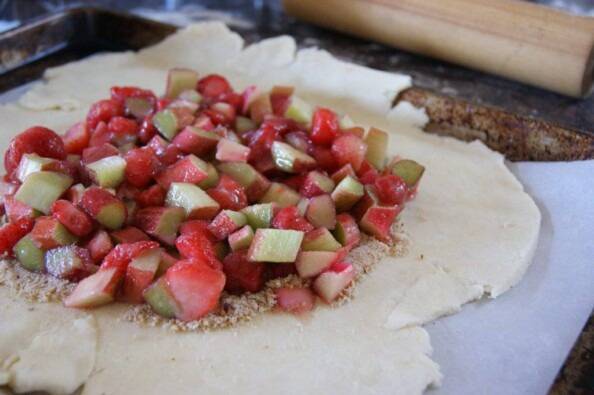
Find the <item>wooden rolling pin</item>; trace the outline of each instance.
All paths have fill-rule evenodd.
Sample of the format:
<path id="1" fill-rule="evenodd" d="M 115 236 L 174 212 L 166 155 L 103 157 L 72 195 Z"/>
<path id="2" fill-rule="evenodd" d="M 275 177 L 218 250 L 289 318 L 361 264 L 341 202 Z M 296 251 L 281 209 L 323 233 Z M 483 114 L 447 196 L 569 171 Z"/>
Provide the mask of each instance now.
<path id="1" fill-rule="evenodd" d="M 310 22 L 357 36 L 371 39 L 409 51 L 441 59 L 512 79 L 570 96 L 581 97 L 588 95 L 592 87 L 594 56 L 594 18 L 574 16 L 543 6 L 516 0 L 283 0 L 287 13 Z"/>

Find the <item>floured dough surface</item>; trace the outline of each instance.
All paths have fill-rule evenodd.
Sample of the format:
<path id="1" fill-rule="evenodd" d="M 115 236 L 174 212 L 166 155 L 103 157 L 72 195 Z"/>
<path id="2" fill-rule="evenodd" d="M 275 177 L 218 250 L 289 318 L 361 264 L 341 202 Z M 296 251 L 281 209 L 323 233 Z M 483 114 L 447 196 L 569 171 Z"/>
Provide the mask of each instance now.
<path id="1" fill-rule="evenodd" d="M 163 92 L 167 68 L 188 66 L 202 73 L 216 72 L 227 76 L 238 90 L 252 83 L 266 89 L 275 84 L 294 84 L 299 94 L 313 103 L 328 106 L 351 116 L 358 124 L 378 127 L 391 132 L 390 153 L 415 159 L 427 167 L 419 195 L 399 217 L 410 240 L 409 255 L 401 258 L 386 258 L 356 287 L 354 300 L 336 310 L 319 305 L 305 321 L 282 314 L 266 314 L 245 325 L 217 332 L 177 334 L 120 320 L 125 306 L 112 305 L 89 313 L 97 322 L 97 351 L 95 365 L 84 387 L 83 394 L 208 393 L 267 393 L 418 394 L 442 379 L 437 365 L 430 359 L 431 349 L 427 333 L 418 325 L 459 310 L 462 305 L 486 294 L 495 297 L 518 282 L 530 262 L 538 237 L 540 214 L 531 198 L 504 165 L 503 157 L 480 145 L 422 133 L 423 114 L 403 104 L 392 110 L 390 105 L 397 92 L 411 85 L 410 77 L 382 72 L 339 61 L 323 51 L 312 48 L 295 52 L 295 42 L 287 37 L 269 39 L 244 49 L 241 38 L 216 22 L 190 26 L 156 46 L 134 53 L 103 55 L 47 71 L 46 82 L 35 87 L 16 104 L 0 107 L 3 131 L 0 149 L 5 150 L 11 137 L 32 124 L 43 124 L 61 133 L 84 116 L 90 103 L 106 96 L 111 85 L 137 85 Z M 72 312 L 51 304 L 38 304 L 33 307 L 47 315 L 48 323 L 58 322 Z M 0 307 L 26 310 L 29 305 L 11 300 L 2 293 Z M 31 385 L 49 385 L 44 378 L 31 375 Z M 10 347 L 24 350 L 29 344 L 19 340 Z M 50 317 L 55 308 L 65 313 L 60 317 Z M 9 323 L 0 320 L 0 332 Z"/>

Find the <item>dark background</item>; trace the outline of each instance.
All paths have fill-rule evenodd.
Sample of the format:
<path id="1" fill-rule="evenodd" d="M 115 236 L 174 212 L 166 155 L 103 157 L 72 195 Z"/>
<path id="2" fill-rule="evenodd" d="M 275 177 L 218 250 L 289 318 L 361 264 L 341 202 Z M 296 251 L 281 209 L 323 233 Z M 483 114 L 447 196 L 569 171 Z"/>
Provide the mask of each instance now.
<path id="1" fill-rule="evenodd" d="M 94 0 L 80 1 L 58 0 L 0 0 L 0 31 L 3 23 L 5 29 L 23 23 L 46 14 L 58 12 L 63 8 L 79 5 L 95 5 L 139 13 L 182 24 L 194 20 L 224 18 L 232 28 L 238 29 L 248 42 L 280 34 L 289 34 L 295 37 L 301 46 L 317 46 L 327 49 L 342 58 L 379 69 L 402 72 L 413 75 L 415 85 L 478 103 L 493 106 L 556 123 L 568 127 L 594 133 L 594 97 L 583 100 L 569 98 L 442 62 L 410 54 L 381 45 L 353 38 L 299 22 L 283 14 L 279 0 L 141 0 L 137 1 L 123 0 Z M 533 0 L 535 2 L 563 9 L 577 14 L 594 16 L 594 0 Z"/>

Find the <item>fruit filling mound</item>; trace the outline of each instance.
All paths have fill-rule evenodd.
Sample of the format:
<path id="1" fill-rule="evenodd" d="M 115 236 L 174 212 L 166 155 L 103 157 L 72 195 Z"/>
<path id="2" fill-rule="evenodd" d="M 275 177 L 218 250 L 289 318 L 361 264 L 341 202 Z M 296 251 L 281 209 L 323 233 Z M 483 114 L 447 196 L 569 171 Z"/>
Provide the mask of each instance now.
<path id="1" fill-rule="evenodd" d="M 292 276 L 307 280 L 300 286 L 274 287 L 277 308 L 297 314 L 313 309 L 317 296 L 325 303 L 333 303 L 353 281 L 358 271 L 349 260 L 349 252 L 361 243 L 363 232 L 387 244 L 393 243 L 391 227 L 407 201 L 414 198 L 424 167 L 412 160 L 387 157 L 388 133 L 372 127 L 368 131 L 356 126 L 350 118 L 323 107 L 315 107 L 296 95 L 292 86 L 276 86 L 264 93 L 252 85 L 239 94 L 223 76 L 213 74 L 201 77 L 191 69 L 173 69 L 168 72 L 166 92 L 160 98 L 151 91 L 135 87 L 111 87 L 110 98 L 93 103 L 86 118 L 61 135 L 43 126 L 33 126 L 13 138 L 3 160 L 7 173 L 0 185 L 0 201 L 4 221 L 0 229 L 0 254 L 17 260 L 22 268 L 77 283 L 72 293 L 63 300 L 66 307 L 91 308 L 118 301 L 134 304 L 148 304 L 159 316 L 193 322 L 216 310 L 223 294 L 241 295 L 261 291 L 270 280 Z"/>

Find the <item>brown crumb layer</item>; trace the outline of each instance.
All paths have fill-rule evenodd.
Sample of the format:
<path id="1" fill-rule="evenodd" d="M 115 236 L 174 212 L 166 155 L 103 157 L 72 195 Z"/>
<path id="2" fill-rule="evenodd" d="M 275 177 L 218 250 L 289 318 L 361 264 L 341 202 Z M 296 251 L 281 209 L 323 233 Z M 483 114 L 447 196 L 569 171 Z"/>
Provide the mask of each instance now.
<path id="1" fill-rule="evenodd" d="M 294 275 L 283 278 L 270 280 L 261 292 L 238 295 L 223 293 L 218 309 L 199 320 L 189 322 L 185 322 L 175 319 L 169 319 L 159 316 L 147 304 L 131 306 L 124 314 L 124 319 L 142 325 L 165 328 L 177 332 L 197 332 L 221 329 L 231 327 L 241 323 L 250 321 L 256 316 L 273 310 L 276 304 L 274 289 L 282 287 L 301 287 L 310 285 L 309 280 L 302 279 Z M 76 284 L 43 274 L 29 272 L 17 265 L 12 260 L 2 260 L 0 264 L 0 284 L 8 287 L 13 294 L 34 302 L 60 302 L 71 293 Z M 344 304 L 353 298 L 356 284 L 372 271 L 375 265 L 383 258 L 387 256 L 402 256 L 406 254 L 408 242 L 402 235 L 399 224 L 395 224 L 393 229 L 395 236 L 395 243 L 388 245 L 366 235 L 362 235 L 361 244 L 350 252 L 346 260 L 353 264 L 357 274 L 353 282 L 331 306 L 336 307 Z"/>

